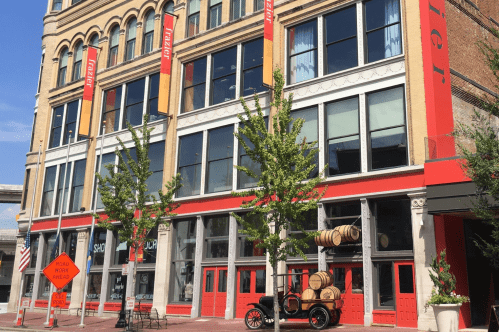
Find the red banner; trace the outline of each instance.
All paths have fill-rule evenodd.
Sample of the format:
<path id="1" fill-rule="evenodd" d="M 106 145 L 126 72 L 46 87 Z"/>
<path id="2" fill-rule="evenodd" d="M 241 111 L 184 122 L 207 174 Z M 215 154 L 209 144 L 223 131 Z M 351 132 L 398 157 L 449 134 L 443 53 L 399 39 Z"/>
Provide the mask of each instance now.
<path id="1" fill-rule="evenodd" d="M 265 0 L 264 13 L 264 40 L 263 63 L 263 84 L 268 86 L 272 85 L 273 58 L 273 13 L 274 5 L 273 0 Z"/>
<path id="2" fill-rule="evenodd" d="M 171 78 L 172 51 L 173 39 L 173 30 L 174 16 L 165 13 L 161 58 L 160 79 L 160 83 L 158 101 L 158 114 L 168 115 L 169 109 L 170 82 Z"/>
<path id="3" fill-rule="evenodd" d="M 79 129 L 79 136 L 89 137 L 90 133 L 90 129 L 91 109 L 93 97 L 94 88 L 97 56 L 97 49 L 88 46 L 87 51 L 87 60 L 85 78 L 85 82 L 83 94 L 83 100 L 81 108 L 80 124 Z"/>
<path id="4" fill-rule="evenodd" d="M 273 0 L 265 0 L 264 15 L 265 13 L 264 20 L 264 38 L 268 40 L 273 41 L 273 15 L 274 5 Z"/>

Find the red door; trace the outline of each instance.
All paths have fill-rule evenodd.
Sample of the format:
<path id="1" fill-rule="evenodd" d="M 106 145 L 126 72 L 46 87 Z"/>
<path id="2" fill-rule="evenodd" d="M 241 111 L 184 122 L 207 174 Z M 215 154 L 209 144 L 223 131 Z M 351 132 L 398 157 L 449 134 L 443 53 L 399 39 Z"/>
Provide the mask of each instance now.
<path id="1" fill-rule="evenodd" d="M 318 271 L 318 264 L 311 264 L 307 265 L 288 265 L 288 273 L 303 273 L 303 276 L 297 275 L 290 275 L 288 281 L 288 285 L 292 286 L 296 292 L 301 294 L 309 286 L 308 281 L 310 277 L 308 276 Z M 288 289 L 286 287 L 285 292 L 286 293 Z"/>
<path id="2" fill-rule="evenodd" d="M 363 284 L 363 269 L 362 264 L 335 264 L 330 266 L 330 272 L 333 273 L 334 282 L 334 286 L 340 289 L 342 298 L 344 303 L 340 320 L 340 324 L 364 324 L 364 297 L 363 293 L 364 289 Z"/>
<path id="3" fill-rule="evenodd" d="M 412 327 L 417 328 L 417 306 L 415 290 L 414 263 L 412 262 L 394 262 L 395 272 L 396 305 L 397 326 L 402 327 Z"/>
<path id="4" fill-rule="evenodd" d="M 226 302 L 227 294 L 227 267 L 208 267 L 204 269 L 203 294 L 202 299 L 201 314 L 202 316 L 217 317 L 225 317 Z"/>
<path id="5" fill-rule="evenodd" d="M 248 303 L 258 303 L 261 296 L 265 295 L 266 291 L 266 266 L 259 266 L 257 267 L 239 267 L 237 271 L 237 287 L 236 310 L 236 318 L 244 318 L 247 312 L 251 308 Z"/>

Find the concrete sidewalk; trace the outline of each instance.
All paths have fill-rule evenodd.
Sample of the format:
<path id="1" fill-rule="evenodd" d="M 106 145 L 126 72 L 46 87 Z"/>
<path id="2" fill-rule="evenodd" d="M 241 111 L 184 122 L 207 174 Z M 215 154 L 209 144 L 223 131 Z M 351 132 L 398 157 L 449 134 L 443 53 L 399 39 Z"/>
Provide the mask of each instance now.
<path id="1" fill-rule="evenodd" d="M 219 318 L 198 318 L 194 319 L 177 317 L 169 317 L 167 330 L 170 331 L 223 332 L 242 331 L 249 331 L 245 325 L 243 319 L 226 320 Z M 65 332 L 90 330 L 95 331 L 123 331 L 123 329 L 114 328 L 117 318 L 113 317 L 85 317 L 85 329 L 78 327 L 81 317 L 65 315 L 58 315 L 58 323 L 59 327 L 52 329 L 55 331 Z M 51 331 L 43 326 L 46 315 L 41 313 L 31 313 L 27 312 L 25 319 L 25 324 L 26 328 L 21 328 L 15 327 L 13 322 L 17 316 L 12 313 L 0 314 L 0 331 Z M 380 332 L 388 331 L 397 332 L 418 332 L 414 329 L 385 327 L 369 327 L 350 325 L 340 325 L 338 326 L 329 328 L 323 331 L 349 332 L 354 331 L 359 332 L 363 331 Z M 281 324 L 281 329 L 286 332 L 301 331 L 299 332 L 312 331 L 317 331 L 311 328 L 307 320 L 300 322 L 287 322 Z M 157 329 L 141 329 L 141 331 L 157 331 Z M 263 330 L 272 331 L 274 328 L 266 328 Z"/>

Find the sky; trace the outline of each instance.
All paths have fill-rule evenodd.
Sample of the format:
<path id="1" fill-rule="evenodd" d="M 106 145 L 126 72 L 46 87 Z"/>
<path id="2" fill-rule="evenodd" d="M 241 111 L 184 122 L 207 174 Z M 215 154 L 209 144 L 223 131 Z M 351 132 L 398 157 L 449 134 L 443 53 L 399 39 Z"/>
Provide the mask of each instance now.
<path id="1" fill-rule="evenodd" d="M 2 1 L 2 11 L 0 11 L 0 20 L 5 28 L 0 36 L 0 184 L 10 184 L 23 185 L 26 157 L 29 148 L 34 110 L 36 89 L 41 58 L 41 38 L 43 31 L 43 19 L 47 6 L 47 0 L 28 0 L 23 2 L 22 15 L 19 14 L 19 2 L 13 1 Z M 17 228 L 15 216 L 19 211 L 19 204 L 0 204 L 0 229 Z"/>

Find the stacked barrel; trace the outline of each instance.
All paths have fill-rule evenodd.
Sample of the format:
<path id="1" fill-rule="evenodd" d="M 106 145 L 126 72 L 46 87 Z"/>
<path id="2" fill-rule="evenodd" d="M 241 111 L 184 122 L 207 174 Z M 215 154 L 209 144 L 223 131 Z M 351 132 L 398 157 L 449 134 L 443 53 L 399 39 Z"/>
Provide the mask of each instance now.
<path id="1" fill-rule="evenodd" d="M 319 235 L 315 237 L 315 243 L 319 246 L 330 247 L 334 247 L 339 245 L 343 242 L 357 242 L 360 237 L 360 230 L 358 227 L 351 225 L 344 225 L 336 227 L 332 230 L 323 230 Z"/>
<path id="2" fill-rule="evenodd" d="M 341 295 L 340 290 L 336 287 L 332 285 L 334 280 L 333 276 L 330 272 L 326 271 L 320 271 L 310 276 L 309 281 L 309 287 L 302 292 L 301 297 L 302 300 L 313 300 L 317 299 L 332 300 L 336 300 L 340 299 Z"/>

